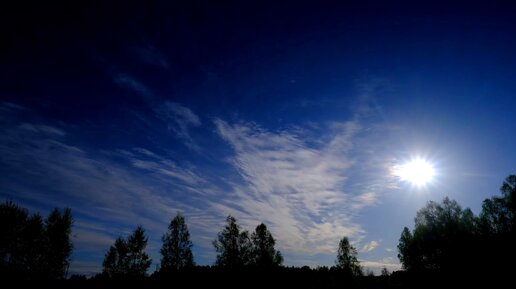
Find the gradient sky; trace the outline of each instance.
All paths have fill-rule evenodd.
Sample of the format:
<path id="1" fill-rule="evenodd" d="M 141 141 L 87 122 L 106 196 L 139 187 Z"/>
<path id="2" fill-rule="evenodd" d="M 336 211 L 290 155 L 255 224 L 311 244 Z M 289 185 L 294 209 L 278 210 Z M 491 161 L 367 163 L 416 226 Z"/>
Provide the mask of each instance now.
<path id="1" fill-rule="evenodd" d="M 288 265 L 333 265 L 339 239 L 347 235 L 358 250 L 363 266 L 375 271 L 384 266 L 391 270 L 399 268 L 396 246 L 403 226 L 412 227 L 415 214 L 428 201 L 448 196 L 478 214 L 483 199 L 499 193 L 498 189 L 505 176 L 516 172 L 516 11 L 510 2 L 471 3 L 428 1 L 343 1 L 339 4 L 297 1 L 238 1 L 148 1 L 144 4 L 110 3 L 79 5 L 73 0 L 71 6 L 40 4 L 0 8 L 1 29 L 4 41 L 0 50 L 0 198 L 12 200 L 34 212 L 48 213 L 53 207 L 71 207 L 75 220 L 73 231 L 74 250 L 70 273 L 92 274 L 101 270 L 102 257 L 116 238 L 143 224 L 150 238 L 147 251 L 153 259 L 152 270 L 159 262 L 160 238 L 177 212 L 184 213 L 191 233 L 195 262 L 204 265 L 215 263 L 215 251 L 211 243 L 229 215 L 235 216 L 244 229 L 252 230 L 263 221 L 273 233 Z M 434 164 L 437 174 L 433 182 L 419 189 L 392 176 L 393 167 L 419 156 Z"/>

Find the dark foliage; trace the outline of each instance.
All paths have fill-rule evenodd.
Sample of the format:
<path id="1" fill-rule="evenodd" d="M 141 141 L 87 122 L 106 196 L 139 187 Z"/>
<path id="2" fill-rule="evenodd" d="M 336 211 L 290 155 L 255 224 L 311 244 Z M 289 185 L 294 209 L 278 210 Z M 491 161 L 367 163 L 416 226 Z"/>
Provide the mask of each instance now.
<path id="1" fill-rule="evenodd" d="M 475 227 L 476 219 L 471 210 L 467 209 L 463 210 L 456 201 L 445 198 L 442 203 L 438 203 L 430 201 L 425 208 L 419 210 L 415 219 L 415 228 L 412 233 L 406 228 L 403 230 L 398 247 L 399 251 L 399 257 L 405 269 L 410 270 L 428 270 L 451 271 L 463 268 L 469 264 L 469 259 L 470 249 L 467 243 L 475 238 Z"/>
<path id="2" fill-rule="evenodd" d="M 147 243 L 147 238 L 142 227 L 138 227 L 127 239 L 118 238 L 105 255 L 103 273 L 89 279 L 84 276 L 74 276 L 67 281 L 60 281 L 65 286 L 92 288 L 124 284 L 159 287 L 162 282 L 173 282 L 194 287 L 211 286 L 229 288 L 242 288 L 241 280 L 251 280 L 254 287 L 270 286 L 273 280 L 276 287 L 313 288 L 411 288 L 464 287 L 475 286 L 487 281 L 490 287 L 497 287 L 511 280 L 514 267 L 506 262 L 515 258 L 516 199 L 516 176 L 510 175 L 501 186 L 502 195 L 485 200 L 478 218 L 470 209 L 463 209 L 456 201 L 446 198 L 440 203 L 431 201 L 416 214 L 414 230 L 404 227 L 398 246 L 400 260 L 406 270 L 390 273 L 385 267 L 379 276 L 364 276 L 356 256 L 357 252 L 345 236 L 340 242 L 335 267 L 301 268 L 280 266 L 282 262 L 281 253 L 275 249 L 275 240 L 264 224 L 258 225 L 252 235 L 240 229 L 234 217 L 228 215 L 227 223 L 213 243 L 218 253 L 216 266 L 195 266 L 191 250 L 192 245 L 184 218 L 180 214 L 170 222 L 169 231 L 163 236 L 162 267 L 171 270 L 161 270 L 148 277 L 146 273 L 152 261 L 144 251 Z M 2 234 L 0 241 L 1 272 L 3 278 L 38 279 L 59 279 L 65 275 L 72 246 L 69 238 L 72 222 L 71 212 L 67 209 L 62 213 L 55 209 L 45 220 L 38 214 L 29 215 L 27 211 L 10 202 L 0 205 L 0 227 Z"/>
<path id="3" fill-rule="evenodd" d="M 191 250 L 192 246 L 192 242 L 190 240 L 190 235 L 184 218 L 180 213 L 169 223 L 168 232 L 162 237 L 163 245 L 160 251 L 162 257 L 160 270 L 165 271 L 177 270 L 194 266 L 193 254 Z"/>
<path id="4" fill-rule="evenodd" d="M 9 201 L 8 201 L 0 205 L 0 232 L 2 232 L 0 239 L 0 275 L 5 278 L 13 279 L 14 278 L 30 280 L 53 279 L 60 279 L 65 277 L 69 266 L 70 258 L 73 247 L 70 237 L 73 220 L 70 208 L 61 212 L 57 209 L 53 210 L 45 220 L 38 214 L 29 215 L 28 211 Z"/>
<path id="5" fill-rule="evenodd" d="M 282 264 L 283 258 L 280 251 L 275 249 L 275 240 L 270 232 L 267 228 L 265 224 L 262 223 L 256 227 L 255 232 L 253 232 L 251 236 L 252 244 L 252 264 L 256 266 L 264 268 L 278 266 Z"/>
<path id="6" fill-rule="evenodd" d="M 398 247 L 400 261 L 405 269 L 414 274 L 426 274 L 430 272 L 452 276 L 472 276 L 476 277 L 485 276 L 507 276 L 513 267 L 501 265 L 516 257 L 514 246 L 516 242 L 515 233 L 516 223 L 515 216 L 516 176 L 512 175 L 507 177 L 501 188 L 502 196 L 497 196 L 484 200 L 481 214 L 477 217 L 468 209 L 462 209 L 456 201 L 445 198 L 442 203 L 429 202 L 426 207 L 418 211 L 415 221 L 415 227 L 412 232 L 407 228 L 403 229 Z"/>
<path id="7" fill-rule="evenodd" d="M 230 215 L 226 219 L 227 223 L 221 232 L 218 233 L 218 238 L 213 243 L 214 246 L 218 254 L 216 258 L 216 264 L 220 266 L 231 267 L 240 267 L 250 265 L 252 261 L 252 245 L 248 231 L 240 231 L 240 226 L 236 223 L 236 219 Z"/>
<path id="8" fill-rule="evenodd" d="M 132 234 L 126 240 L 119 237 L 106 253 L 103 263 L 103 274 L 110 278 L 128 278 L 132 279 L 136 278 L 140 278 L 146 275 L 147 271 L 151 264 L 151 260 L 145 251 L 148 239 L 145 235 L 144 229 L 139 225 Z"/>
<path id="9" fill-rule="evenodd" d="M 218 233 L 218 238 L 213 243 L 218 254 L 217 256 L 216 265 L 231 268 L 238 268 L 246 266 L 250 266 L 265 269 L 280 266 L 283 261 L 283 257 L 280 251 L 275 249 L 275 240 L 271 233 L 263 223 L 257 226 L 250 238 L 248 231 L 241 231 L 234 217 L 228 215 L 227 220 L 227 224 L 222 231 Z"/>
<path id="10" fill-rule="evenodd" d="M 363 274 L 362 269 L 356 256 L 358 251 L 349 243 L 348 237 L 345 237 L 340 240 L 336 259 L 335 264 L 336 262 L 336 267 L 340 270 L 345 274 L 351 276 L 362 276 Z"/>
<path id="11" fill-rule="evenodd" d="M 513 245 L 516 244 L 516 175 L 511 175 L 506 178 L 501 187 L 502 196 L 497 196 L 487 199 L 483 203 L 482 210 L 479 216 L 477 231 L 480 237 L 477 242 L 479 248 L 486 248 L 477 254 L 477 262 L 484 265 L 482 271 L 487 274 L 494 275 L 511 276 L 514 271 L 514 266 L 507 264 L 516 259 L 516 247 Z"/>
<path id="12" fill-rule="evenodd" d="M 127 284 L 122 280 L 105 279 L 100 275 L 88 280 L 76 278 L 71 284 L 85 288 L 99 288 L 115 286 L 145 286 L 145 288 L 163 288 L 172 286 L 194 288 L 241 288 L 246 287 L 259 288 L 348 288 L 434 288 L 445 281 L 434 276 L 413 276 L 401 271 L 395 272 L 388 276 L 352 276 L 345 274 L 339 269 L 335 267 L 320 267 L 313 269 L 306 266 L 302 267 L 286 267 L 280 266 L 276 267 L 262 268 L 252 266 L 233 268 L 218 266 L 196 266 L 178 270 L 172 274 L 164 274 L 157 272 L 149 277 L 133 281 Z"/>

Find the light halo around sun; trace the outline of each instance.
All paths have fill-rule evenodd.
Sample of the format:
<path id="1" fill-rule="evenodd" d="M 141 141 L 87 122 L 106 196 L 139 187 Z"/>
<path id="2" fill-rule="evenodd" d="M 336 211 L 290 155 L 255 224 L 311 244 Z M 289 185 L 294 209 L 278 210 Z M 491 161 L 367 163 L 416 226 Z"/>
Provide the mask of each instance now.
<path id="1" fill-rule="evenodd" d="M 407 182 L 414 186 L 418 187 L 422 187 L 427 185 L 433 181 L 436 174 L 435 168 L 432 163 L 425 159 L 420 157 L 417 157 L 399 165 L 395 166 L 394 171 L 394 175 L 398 177 L 402 181 Z"/>

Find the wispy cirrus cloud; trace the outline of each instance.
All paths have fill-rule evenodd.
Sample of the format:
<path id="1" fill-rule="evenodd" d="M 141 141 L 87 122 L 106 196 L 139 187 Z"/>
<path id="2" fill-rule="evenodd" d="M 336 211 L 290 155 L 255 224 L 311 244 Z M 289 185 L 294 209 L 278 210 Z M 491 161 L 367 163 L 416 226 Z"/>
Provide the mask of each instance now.
<path id="1" fill-rule="evenodd" d="M 271 132 L 253 123 L 244 123 L 230 124 L 217 118 L 214 122 L 219 135 L 230 144 L 234 151 L 234 156 L 230 158 L 230 162 L 239 173 L 244 181 L 242 186 L 235 186 L 234 195 L 217 206 L 226 206 L 227 211 L 243 217 L 250 216 L 249 223 L 256 223 L 256 218 L 260 218 L 272 227 L 282 247 L 291 252 L 308 254 L 317 253 L 333 254 L 340 238 L 347 236 L 359 241 L 363 238 L 365 231 L 353 218 L 363 208 L 374 204 L 377 199 L 376 193 L 360 187 L 353 188 L 349 180 L 350 172 L 357 164 L 354 155 L 358 149 L 359 134 L 362 129 L 359 121 L 352 121 L 332 124 L 321 139 L 309 139 L 295 131 L 284 131 Z"/>
<path id="2" fill-rule="evenodd" d="M 146 98 L 147 101 L 152 101 L 154 97 L 154 96 L 151 90 L 145 85 L 131 76 L 127 74 L 117 74 L 113 79 L 115 83 L 121 87 L 129 88 L 145 98 Z"/>
<path id="3" fill-rule="evenodd" d="M 385 268 L 392 272 L 396 271 L 401 269 L 401 264 L 395 260 L 391 257 L 387 257 L 380 260 L 375 261 L 369 260 L 363 260 L 359 259 L 361 265 L 371 270 L 377 275 L 380 273 L 383 268 Z"/>
<path id="4" fill-rule="evenodd" d="M 50 134 L 54 134 L 60 136 L 64 136 L 65 132 L 62 130 L 51 126 L 40 124 L 23 123 L 19 125 L 19 128 L 37 133 Z"/>
<path id="5" fill-rule="evenodd" d="M 162 104 L 154 108 L 158 116 L 162 119 L 167 122 L 168 128 L 174 132 L 178 138 L 182 139 L 187 147 L 195 151 L 200 151 L 200 147 L 196 144 L 190 134 L 190 129 L 201 126 L 201 121 L 199 117 L 188 108 L 178 103 L 174 102 L 167 101 Z"/>
<path id="6" fill-rule="evenodd" d="M 360 251 L 366 253 L 370 252 L 374 250 L 378 247 L 379 243 L 379 242 L 373 240 L 368 243 L 365 244 Z"/>
<path id="7" fill-rule="evenodd" d="M 191 169 L 184 167 L 180 167 L 173 161 L 167 158 L 161 157 L 150 151 L 142 148 L 135 148 L 133 153 L 131 155 L 130 161 L 133 167 L 155 173 L 160 175 L 178 180 L 191 185 L 199 185 L 205 181 Z M 145 158 L 141 158 L 142 154 Z M 140 155 L 138 157 L 137 151 Z"/>
<path id="8" fill-rule="evenodd" d="M 151 89 L 141 82 L 127 74 L 119 74 L 114 77 L 115 83 L 122 87 L 129 88 L 145 98 L 150 107 L 155 112 L 156 116 L 167 124 L 168 129 L 175 133 L 177 138 L 181 139 L 187 147 L 196 152 L 200 152 L 201 148 L 196 143 L 192 137 L 190 131 L 192 129 L 202 125 L 201 119 L 191 109 L 176 102 L 168 101 L 162 101 L 152 93 Z"/>
<path id="9" fill-rule="evenodd" d="M 136 148 L 131 151 L 103 151 L 93 150 L 87 147 L 74 145 L 69 138 L 65 129 L 42 123 L 19 122 L 18 117 L 6 116 L 0 126 L 3 135 L 0 139 L 0 184 L 2 196 L 24 204 L 29 204 L 32 209 L 46 210 L 53 207 L 71 207 L 76 221 L 73 230 L 75 248 L 74 255 L 83 257 L 73 257 L 70 272 L 100 272 L 103 256 L 112 240 L 121 235 L 126 235 L 138 224 L 143 225 L 149 234 L 150 239 L 151 256 L 157 262 L 161 235 L 165 232 L 169 220 L 178 212 L 184 212 L 192 227 L 193 239 L 196 244 L 205 243 L 201 236 L 215 236 L 215 229 L 213 223 L 208 227 L 203 224 L 196 226 L 196 221 L 205 221 L 212 213 L 204 209 L 208 206 L 200 193 L 204 186 L 208 187 L 192 166 L 182 166 L 151 151 L 141 148 Z"/>
<path id="10" fill-rule="evenodd" d="M 287 256 L 286 265 L 318 264 L 318 256 L 334 257 L 339 239 L 347 235 L 359 249 L 365 246 L 361 243 L 367 233 L 357 218 L 362 210 L 379 202 L 382 188 L 390 181 L 384 175 L 385 158 L 380 154 L 375 137 L 383 137 L 384 130 L 361 121 L 359 116 L 348 121 L 301 125 L 272 131 L 255 123 L 238 121 L 231 123 L 219 118 L 204 127 L 215 126 L 215 135 L 231 148 L 229 155 L 221 155 L 216 170 L 207 169 L 147 148 L 139 147 L 120 149 L 116 147 L 101 150 L 74 143 L 72 129 L 3 114 L 0 123 L 4 135 L 0 140 L 0 179 L 4 195 L 13 199 L 29 200 L 44 207 L 71 207 L 77 216 L 76 241 L 76 254 L 88 257 L 73 262 L 71 270 L 77 272 L 99 270 L 107 244 L 120 235 L 126 235 L 139 223 L 148 230 L 150 238 L 149 250 L 154 261 L 159 261 L 160 237 L 166 229 L 168 222 L 179 210 L 186 215 L 197 254 L 209 265 L 215 256 L 211 243 L 222 226 L 228 213 L 236 216 L 243 228 L 252 229 L 261 222 L 265 222 L 278 241 L 278 248 Z M 152 109 L 180 139 L 195 146 L 190 130 L 202 125 L 200 118 L 187 107 L 173 102 L 163 102 L 157 105 L 153 102 Z M 152 92 L 129 77 L 118 80 L 143 94 Z M 0 105 L 11 114 L 24 112 L 15 105 Z"/>

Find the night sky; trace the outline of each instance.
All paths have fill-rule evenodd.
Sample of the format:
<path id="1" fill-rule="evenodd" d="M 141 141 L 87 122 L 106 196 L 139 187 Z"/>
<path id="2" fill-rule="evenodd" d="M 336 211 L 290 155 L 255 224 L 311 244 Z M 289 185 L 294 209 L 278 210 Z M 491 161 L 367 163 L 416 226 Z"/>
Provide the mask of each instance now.
<path id="1" fill-rule="evenodd" d="M 400 268 L 396 248 L 403 226 L 412 227 L 416 212 L 430 200 L 441 201 L 446 195 L 479 214 L 482 200 L 496 194 L 505 176 L 516 173 L 516 5 L 498 1 L 337 1 L 147 1 L 143 3 L 95 1 L 61 3 L 6 1 L 0 9 L 2 44 L 0 48 L 0 200 L 12 200 L 33 212 L 47 213 L 53 208 L 72 208 L 74 249 L 70 273 L 91 274 L 100 272 L 104 255 L 117 236 L 125 236 L 140 224 L 147 230 L 153 271 L 160 259 L 161 236 L 178 211 L 184 214 L 191 233 L 195 261 L 202 265 L 214 264 L 216 252 L 211 244 L 231 213 L 244 229 L 252 230 L 263 221 L 273 233 L 286 265 L 333 266 L 339 239 L 347 235 L 358 250 L 361 265 L 376 272 L 384 266 L 392 271 Z M 416 157 L 434 166 L 435 177 L 419 187 L 396 176 L 394 169 Z"/>

